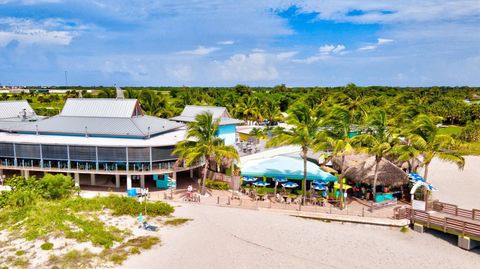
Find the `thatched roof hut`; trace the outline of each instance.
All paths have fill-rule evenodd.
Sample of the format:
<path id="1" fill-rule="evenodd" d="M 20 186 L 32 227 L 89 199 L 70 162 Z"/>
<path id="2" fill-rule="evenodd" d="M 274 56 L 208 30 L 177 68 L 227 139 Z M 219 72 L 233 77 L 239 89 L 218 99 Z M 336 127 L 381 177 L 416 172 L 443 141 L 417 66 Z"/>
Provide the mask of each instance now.
<path id="1" fill-rule="evenodd" d="M 358 154 L 356 155 L 347 155 L 345 159 L 344 168 L 344 174 L 346 178 L 356 183 L 364 183 L 372 185 L 373 184 L 375 167 L 375 157 L 364 154 Z M 396 186 L 402 185 L 408 183 L 408 176 L 404 171 L 386 159 L 382 159 L 379 165 L 378 174 L 377 185 Z M 333 166 L 335 169 L 340 170 L 341 162 L 341 157 L 332 159 Z"/>

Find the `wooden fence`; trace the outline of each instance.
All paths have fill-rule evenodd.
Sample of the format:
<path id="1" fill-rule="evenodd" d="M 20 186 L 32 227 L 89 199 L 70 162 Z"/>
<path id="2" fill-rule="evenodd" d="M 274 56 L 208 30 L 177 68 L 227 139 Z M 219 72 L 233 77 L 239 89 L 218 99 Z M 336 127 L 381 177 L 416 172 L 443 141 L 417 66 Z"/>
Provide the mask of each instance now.
<path id="1" fill-rule="evenodd" d="M 448 216 L 442 216 L 435 215 L 435 213 L 403 207 L 396 207 L 394 210 L 394 215 L 396 219 L 400 219 L 405 218 L 409 219 L 414 223 L 419 223 L 424 225 L 428 228 L 432 228 L 438 230 L 448 233 L 469 237 L 476 240 L 480 240 L 480 215 L 480 210 L 476 209 L 468 210 L 460 208 L 456 205 L 434 201 L 432 207 L 434 211 L 446 214 Z"/>

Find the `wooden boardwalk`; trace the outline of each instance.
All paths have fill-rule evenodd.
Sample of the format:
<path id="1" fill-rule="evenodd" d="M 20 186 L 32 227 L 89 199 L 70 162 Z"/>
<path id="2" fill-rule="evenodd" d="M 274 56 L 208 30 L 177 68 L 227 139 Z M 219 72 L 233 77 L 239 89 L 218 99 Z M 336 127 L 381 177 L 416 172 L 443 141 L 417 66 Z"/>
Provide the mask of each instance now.
<path id="1" fill-rule="evenodd" d="M 441 231 L 445 233 L 453 234 L 459 236 L 459 246 L 461 246 L 460 241 L 463 240 L 471 240 L 480 241 L 480 210 L 476 209 L 468 210 L 460 208 L 456 205 L 434 201 L 429 211 L 417 210 L 409 208 L 395 208 L 395 218 L 399 219 L 404 218 L 409 218 L 414 225 L 420 225 L 424 227 Z M 479 242 L 473 242 L 475 245 Z"/>

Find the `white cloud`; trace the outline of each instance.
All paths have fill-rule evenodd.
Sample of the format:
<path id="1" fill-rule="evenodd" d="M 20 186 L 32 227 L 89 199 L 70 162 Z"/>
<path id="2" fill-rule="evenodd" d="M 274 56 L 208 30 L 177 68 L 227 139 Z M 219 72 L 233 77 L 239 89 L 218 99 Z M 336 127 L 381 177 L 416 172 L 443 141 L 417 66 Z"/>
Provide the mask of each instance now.
<path id="1" fill-rule="evenodd" d="M 269 56 L 265 53 L 251 53 L 249 54 L 235 54 L 225 61 L 218 63 L 221 76 L 224 80 L 233 81 L 267 81 L 276 79 L 280 76 L 275 65 L 270 61 Z"/>
<path id="2" fill-rule="evenodd" d="M 480 15 L 480 6 L 477 0 L 462 0 L 450 1 L 428 0 L 419 1 L 415 0 L 375 1 L 343 0 L 303 1 L 299 0 L 294 4 L 299 7 L 301 12 L 313 12 L 318 13 L 318 19 L 331 20 L 342 22 L 367 23 L 387 23 L 410 22 L 427 22 L 442 21 L 463 20 L 468 17 L 475 17 Z M 352 16 L 350 12 L 354 10 L 362 12 Z"/>
<path id="3" fill-rule="evenodd" d="M 178 54 L 188 55 L 192 55 L 201 56 L 207 55 L 215 51 L 219 50 L 219 48 L 215 47 L 207 47 L 199 46 L 195 49 L 191 50 L 187 50 L 178 52 Z"/>
<path id="4" fill-rule="evenodd" d="M 379 38 L 377 39 L 377 43 L 364 46 L 359 48 L 358 50 L 361 51 L 369 51 L 377 49 L 380 46 L 393 42 L 394 40 L 391 39 Z"/>
<path id="5" fill-rule="evenodd" d="M 221 41 L 216 44 L 223 45 L 232 45 L 236 42 L 232 40 L 224 40 L 226 41 Z"/>
<path id="6" fill-rule="evenodd" d="M 336 45 L 327 44 L 320 47 L 317 54 L 311 56 L 304 59 L 297 59 L 293 60 L 294 62 L 301 63 L 309 64 L 313 63 L 330 58 L 334 55 L 341 55 L 346 54 L 346 48 L 344 45 L 340 44 Z"/>
<path id="7" fill-rule="evenodd" d="M 43 45 L 69 45 L 74 37 L 78 35 L 80 31 L 87 28 L 84 26 L 67 26 L 67 24 L 64 20 L 54 18 L 38 21 L 27 19 L 12 18 L 6 17 L 8 18 L 0 18 L 0 42 L 0 46 L 4 46 L 14 40 L 18 41 L 22 45 L 42 44 Z"/>
<path id="8" fill-rule="evenodd" d="M 277 54 L 276 57 L 279 60 L 287 60 L 291 58 L 297 54 L 299 53 L 296 51 L 291 51 L 289 52 L 282 52 Z"/>

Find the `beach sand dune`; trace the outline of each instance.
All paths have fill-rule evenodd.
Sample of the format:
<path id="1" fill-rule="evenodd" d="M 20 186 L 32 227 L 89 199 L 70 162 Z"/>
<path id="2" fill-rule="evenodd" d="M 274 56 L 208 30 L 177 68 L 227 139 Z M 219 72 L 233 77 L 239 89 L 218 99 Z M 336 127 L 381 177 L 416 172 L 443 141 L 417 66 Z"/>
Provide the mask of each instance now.
<path id="1" fill-rule="evenodd" d="M 436 268 L 477 268 L 480 258 L 478 252 L 467 252 L 455 246 L 455 238 L 446 239 L 429 233 L 420 234 L 412 231 L 401 233 L 398 228 L 388 228 L 351 224 L 327 223 L 268 212 L 211 206 L 186 204 L 176 208 L 175 216 L 193 218 L 193 220 L 182 227 L 164 229 L 161 233 L 162 245 L 126 261 L 122 268 Z"/>
<path id="2" fill-rule="evenodd" d="M 432 183 L 439 191 L 433 193 L 433 198 L 438 199 L 443 202 L 455 204 L 463 208 L 470 209 L 475 208 L 480 209 L 480 156 L 465 156 L 466 164 L 463 170 L 459 170 L 457 166 L 454 164 L 434 159 L 430 165 L 429 170 L 428 181 Z M 423 176 L 423 171 L 419 169 L 419 173 Z"/>

